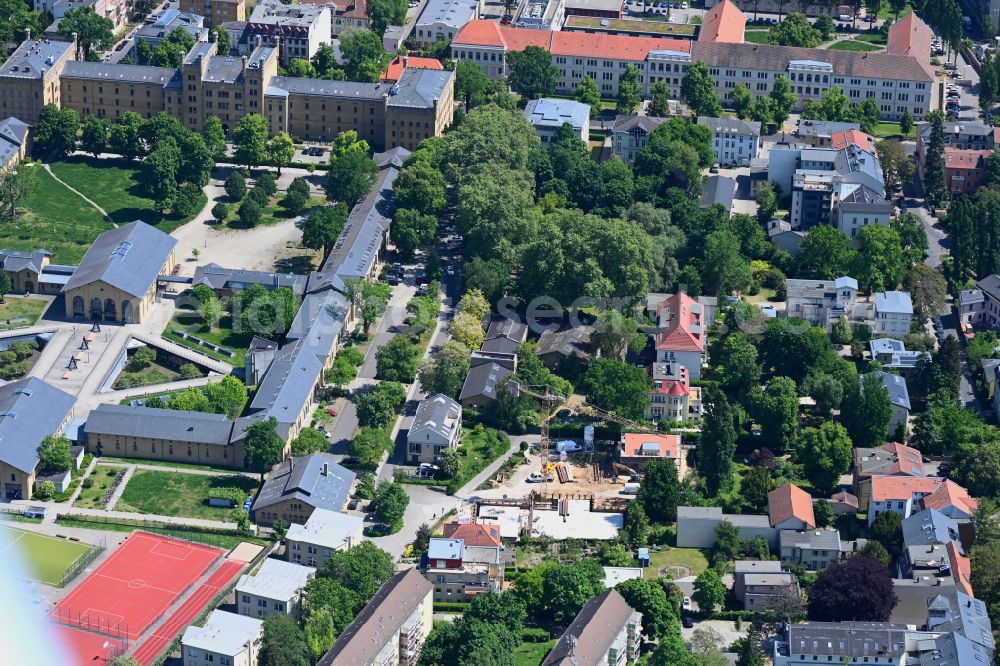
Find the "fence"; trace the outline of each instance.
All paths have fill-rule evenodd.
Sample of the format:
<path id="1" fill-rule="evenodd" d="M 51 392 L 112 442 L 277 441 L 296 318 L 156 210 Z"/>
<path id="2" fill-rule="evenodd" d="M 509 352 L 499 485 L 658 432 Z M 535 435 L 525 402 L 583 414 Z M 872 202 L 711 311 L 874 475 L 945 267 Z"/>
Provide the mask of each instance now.
<path id="1" fill-rule="evenodd" d="M 116 639 L 127 648 L 129 644 L 128 624 L 119 620 L 113 621 L 99 617 L 91 617 L 88 613 L 55 607 L 49 614 L 49 618 L 59 624 L 70 627 L 82 629 Z"/>
<path id="2" fill-rule="evenodd" d="M 95 560 L 106 547 L 106 538 L 101 536 L 98 544 L 90 544 L 96 547 L 90 549 L 79 556 L 74 561 L 67 569 L 57 587 L 63 588 L 91 563 Z"/>
<path id="3" fill-rule="evenodd" d="M 122 518 L 118 517 L 97 515 L 57 514 L 56 520 L 64 519 L 76 522 L 84 522 L 98 524 L 118 525 L 143 529 L 154 533 L 166 531 L 166 536 L 191 543 L 205 545 L 205 542 L 178 536 L 174 532 L 186 532 L 253 538 L 254 534 L 245 534 L 235 530 L 220 529 L 207 526 L 198 526 L 170 523 L 154 520 Z"/>

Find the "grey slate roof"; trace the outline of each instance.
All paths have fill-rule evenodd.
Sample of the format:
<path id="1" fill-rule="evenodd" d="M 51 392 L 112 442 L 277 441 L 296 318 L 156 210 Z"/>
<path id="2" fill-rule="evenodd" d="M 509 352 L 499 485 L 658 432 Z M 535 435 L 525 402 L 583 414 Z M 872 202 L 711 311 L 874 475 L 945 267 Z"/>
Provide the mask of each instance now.
<path id="1" fill-rule="evenodd" d="M 905 378 L 901 376 L 892 374 L 882 371 L 877 371 L 874 373 L 868 373 L 878 375 L 888 392 L 890 401 L 892 404 L 903 408 L 909 411 L 911 406 Z M 863 378 L 869 375 L 863 375 L 861 379 L 863 383 Z"/>
<path id="2" fill-rule="evenodd" d="M 387 107 L 399 107 L 432 109 L 440 99 L 449 82 L 455 75 L 455 71 L 443 70 L 406 69 L 400 78 L 389 90 L 389 96 L 387 100 Z"/>
<path id="3" fill-rule="evenodd" d="M 705 209 L 710 208 L 716 204 L 720 205 L 729 213 L 731 213 L 737 187 L 737 183 L 735 179 L 727 176 L 713 175 L 705 179 L 703 194 L 699 202 L 701 208 Z"/>
<path id="4" fill-rule="evenodd" d="M 541 666 L 567 666 L 581 664 L 598 664 L 603 656 L 609 651 L 618 635 L 626 626 L 635 611 L 616 590 L 611 589 L 588 600 L 575 618 L 543 661 Z"/>
<path id="5" fill-rule="evenodd" d="M 101 280 L 136 297 L 142 297 L 154 283 L 161 269 L 177 243 L 176 239 L 141 221 L 135 221 L 124 226 L 102 233 L 87 251 L 73 275 L 61 291 L 65 292 Z"/>
<path id="6" fill-rule="evenodd" d="M 994 273 L 985 277 L 977 282 L 977 286 L 980 290 L 991 298 L 996 301 L 1000 301 L 1000 275 Z"/>
<path id="7" fill-rule="evenodd" d="M 305 290 L 307 279 L 304 275 L 226 268 L 214 263 L 196 267 L 192 287 L 203 283 L 213 289 L 242 289 L 254 284 L 258 284 L 271 289 L 287 287 L 293 290 L 297 295 L 301 296 Z"/>
<path id="8" fill-rule="evenodd" d="M 353 99 L 380 99 L 389 93 L 390 85 L 382 83 L 367 83 L 277 76 L 270 79 L 270 86 L 289 93 Z"/>
<path id="9" fill-rule="evenodd" d="M 787 633 L 790 653 L 798 655 L 815 655 L 822 656 L 831 655 L 863 658 L 876 656 L 891 657 L 891 661 L 895 662 L 905 655 L 905 635 L 908 629 L 907 625 L 901 624 L 866 622 L 810 622 L 806 624 L 793 624 L 788 626 Z"/>
<path id="10" fill-rule="evenodd" d="M 49 40 L 24 40 L 4 63 L 0 71 L 0 77 L 32 79 L 41 79 L 42 69 L 50 69 L 62 58 L 73 49 L 73 44 L 69 42 Z"/>
<path id="11" fill-rule="evenodd" d="M 391 641 L 398 641 L 398 633 L 403 624 L 433 589 L 433 585 L 414 567 L 395 574 L 381 586 L 376 594 L 365 606 L 346 629 L 339 635 L 335 643 L 319 661 L 317 666 L 359 666 L 371 664 L 383 646 Z"/>
<path id="12" fill-rule="evenodd" d="M 929 649 L 922 652 L 919 657 L 919 666 L 949 666 L 984 665 L 992 663 L 990 651 L 982 645 L 959 634 L 950 633 L 933 638 L 933 649 Z"/>
<path id="13" fill-rule="evenodd" d="M 429 0 L 415 25 L 424 26 L 437 23 L 458 29 L 462 27 L 477 16 L 478 2 L 467 0 Z"/>
<path id="14" fill-rule="evenodd" d="M 779 544 L 781 548 L 792 547 L 839 551 L 842 544 L 838 530 L 823 529 L 800 532 L 793 530 L 779 530 Z"/>
<path id="15" fill-rule="evenodd" d="M 45 436 L 55 434 L 72 410 L 75 400 L 73 396 L 34 377 L 29 377 L 0 386 L 0 461 L 24 472 L 31 474 L 38 462 L 37 448 Z"/>
<path id="16" fill-rule="evenodd" d="M 802 119 L 799 124 L 796 134 L 800 137 L 816 137 L 831 138 L 833 133 L 854 129 L 860 129 L 859 124 L 848 122 L 826 121 Z"/>
<path id="17" fill-rule="evenodd" d="M 218 55 L 210 57 L 204 74 L 203 79 L 208 81 L 231 82 L 236 82 L 241 79 L 243 71 L 243 63 L 241 58 L 227 55 Z M 197 47 L 191 51 L 195 53 Z"/>
<path id="18" fill-rule="evenodd" d="M 638 128 L 648 133 L 651 133 L 668 119 L 661 117 L 630 115 L 616 115 L 612 131 L 616 133 L 628 132 L 635 128 Z"/>
<path id="19" fill-rule="evenodd" d="M 30 252 L 0 249 L 0 267 L 9 272 L 17 272 L 21 270 L 28 269 L 34 273 L 40 273 L 42 269 L 42 264 L 45 257 L 51 257 L 51 253 L 46 250 L 37 250 Z"/>
<path id="20" fill-rule="evenodd" d="M 512 375 L 513 371 L 496 363 L 487 363 L 472 368 L 467 375 L 459 397 L 459 401 L 479 396 L 484 396 L 490 399 L 495 399 L 500 385 Z"/>
<path id="21" fill-rule="evenodd" d="M 119 64 L 103 62 L 67 61 L 63 67 L 62 77 L 96 80 L 136 83 L 157 83 L 165 85 L 175 78 L 179 78 L 179 73 L 177 69 L 160 67 Z"/>
<path id="22" fill-rule="evenodd" d="M 936 626 L 934 630 L 953 631 L 976 643 L 981 645 L 992 651 L 995 647 L 995 640 L 992 634 L 992 628 L 985 603 L 957 589 L 945 594 L 939 595 L 928 601 L 928 607 L 947 607 L 951 614 L 951 620 L 941 625 Z"/>
<path id="23" fill-rule="evenodd" d="M 494 315 L 491 320 L 484 341 L 481 346 L 482 351 L 494 353 L 517 354 L 521 345 L 527 338 L 527 324 L 499 315 Z"/>
<path id="24" fill-rule="evenodd" d="M 934 544 L 947 544 L 954 541 L 959 551 L 964 553 L 959 537 L 957 522 L 935 509 L 925 509 L 910 516 L 902 521 L 903 544 L 907 547 Z"/>
<path id="25" fill-rule="evenodd" d="M 888 312 L 906 314 L 913 314 L 912 300 L 909 292 L 899 291 L 887 291 L 883 292 L 877 292 L 875 296 L 877 312 Z"/>
<path id="26" fill-rule="evenodd" d="M 717 118 L 702 116 L 697 117 L 697 124 L 707 127 L 714 134 L 744 135 L 755 136 L 760 136 L 761 123 L 756 121 L 743 120 L 733 116 L 724 116 Z"/>
<path id="27" fill-rule="evenodd" d="M 226 445 L 230 444 L 237 422 L 229 419 L 224 415 L 112 404 L 102 404 L 90 412 L 84 429 L 91 445 L 96 443 L 95 435 L 115 435 L 133 437 L 143 437 L 187 443 Z"/>
<path id="28" fill-rule="evenodd" d="M 452 431 L 445 427 L 445 422 L 452 418 L 456 418 L 461 415 L 462 406 L 447 396 L 439 393 L 424 398 L 419 404 L 415 413 L 409 432 L 411 436 L 416 432 L 423 429 L 428 429 L 447 439 L 451 437 Z"/>
<path id="29" fill-rule="evenodd" d="M 252 508 L 256 511 L 287 499 L 297 499 L 316 508 L 322 508 L 334 511 L 342 511 L 347 500 L 355 477 L 355 473 L 337 464 L 331 457 L 320 454 L 288 459 L 274 467 L 268 476 Z"/>
<path id="30" fill-rule="evenodd" d="M 546 330 L 540 335 L 535 353 L 540 356 L 545 356 L 551 354 L 556 354 L 566 357 L 575 355 L 584 360 L 589 359 L 591 355 L 589 350 L 590 338 L 593 331 L 593 326 L 583 324 L 559 330 Z"/>
<path id="31" fill-rule="evenodd" d="M 0 167 L 6 166 L 20 151 L 24 145 L 28 135 L 29 129 L 29 125 L 14 117 L 9 117 L 0 123 Z"/>

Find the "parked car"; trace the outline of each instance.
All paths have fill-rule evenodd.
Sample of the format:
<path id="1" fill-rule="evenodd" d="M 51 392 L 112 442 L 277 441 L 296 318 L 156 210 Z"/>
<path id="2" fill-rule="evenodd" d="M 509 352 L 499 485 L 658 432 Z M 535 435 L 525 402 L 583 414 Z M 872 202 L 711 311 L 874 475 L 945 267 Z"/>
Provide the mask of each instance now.
<path id="1" fill-rule="evenodd" d="M 541 483 L 545 481 L 551 482 L 554 481 L 553 475 L 549 474 L 545 476 L 538 472 L 532 472 L 526 479 L 526 483 Z"/>
<path id="2" fill-rule="evenodd" d="M 682 610 L 692 610 L 692 601 L 691 597 L 685 596 L 682 602 Z"/>
<path id="3" fill-rule="evenodd" d="M 682 620 L 682 626 L 685 628 L 693 628 L 694 622 L 692 618 L 685 616 Z"/>

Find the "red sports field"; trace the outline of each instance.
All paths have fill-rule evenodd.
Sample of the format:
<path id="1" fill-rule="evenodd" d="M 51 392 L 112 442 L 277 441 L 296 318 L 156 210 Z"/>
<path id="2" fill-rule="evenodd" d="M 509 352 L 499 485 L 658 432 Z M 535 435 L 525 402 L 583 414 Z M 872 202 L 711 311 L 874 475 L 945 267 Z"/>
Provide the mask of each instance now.
<path id="1" fill-rule="evenodd" d="M 138 531 L 129 536 L 124 544 L 83 581 L 52 610 L 50 617 L 57 622 L 107 634 L 124 636 L 134 641 L 169 608 L 224 552 L 219 549 Z"/>
<path id="2" fill-rule="evenodd" d="M 117 639 L 61 625 L 51 625 L 53 633 L 64 647 L 68 654 L 73 656 L 81 666 L 95 664 L 109 664 L 114 657 L 124 653 L 128 646 L 125 642 Z"/>

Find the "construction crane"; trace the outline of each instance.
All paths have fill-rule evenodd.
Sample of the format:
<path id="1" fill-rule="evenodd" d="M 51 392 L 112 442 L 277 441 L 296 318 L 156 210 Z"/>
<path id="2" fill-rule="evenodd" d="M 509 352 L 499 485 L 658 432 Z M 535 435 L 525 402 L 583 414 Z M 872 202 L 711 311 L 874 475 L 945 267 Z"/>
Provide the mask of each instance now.
<path id="1" fill-rule="evenodd" d="M 563 405 L 572 413 L 580 412 L 594 417 L 598 420 L 610 421 L 636 431 L 657 435 L 657 430 L 645 424 L 631 420 L 585 402 L 569 406 L 563 396 L 553 393 L 549 385 L 524 385 L 511 380 L 507 386 L 511 394 L 517 397 L 523 394 L 536 398 L 540 401 L 545 411 L 541 423 L 541 466 L 540 471 L 544 484 L 545 492 L 548 493 L 549 478 L 555 471 L 555 465 L 549 458 L 550 439 L 549 434 L 549 424 L 559 410 L 552 407 Z"/>

